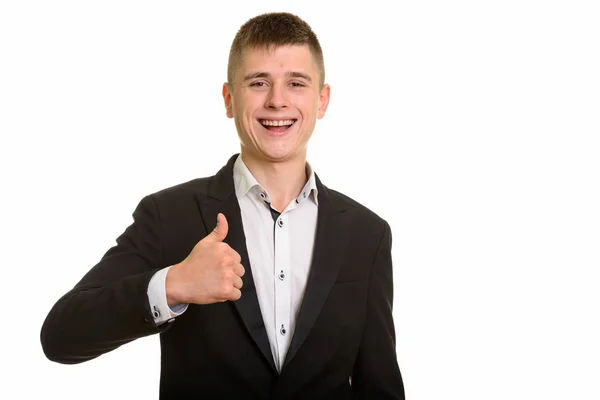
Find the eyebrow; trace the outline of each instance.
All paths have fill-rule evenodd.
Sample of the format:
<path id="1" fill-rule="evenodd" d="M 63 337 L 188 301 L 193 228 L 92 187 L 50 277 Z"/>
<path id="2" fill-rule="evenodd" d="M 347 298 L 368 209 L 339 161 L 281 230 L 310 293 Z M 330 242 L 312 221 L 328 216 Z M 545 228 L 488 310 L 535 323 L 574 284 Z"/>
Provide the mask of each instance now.
<path id="1" fill-rule="evenodd" d="M 295 71 L 289 71 L 285 73 L 286 77 L 301 78 L 307 80 L 308 82 L 312 82 L 312 80 L 310 76 L 304 73 Z M 251 73 L 246 75 L 243 80 L 246 81 L 253 79 L 260 78 L 268 78 L 272 75 L 266 72 L 254 72 L 256 73 Z"/>

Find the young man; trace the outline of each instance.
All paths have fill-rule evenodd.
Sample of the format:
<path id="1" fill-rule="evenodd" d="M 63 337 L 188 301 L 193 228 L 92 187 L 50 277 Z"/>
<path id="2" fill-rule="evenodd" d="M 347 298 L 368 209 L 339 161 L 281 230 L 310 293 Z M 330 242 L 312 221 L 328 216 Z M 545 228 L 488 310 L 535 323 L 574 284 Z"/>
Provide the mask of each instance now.
<path id="1" fill-rule="evenodd" d="M 391 229 L 385 221 L 353 200 L 324 186 L 306 161 L 306 148 L 317 119 L 325 116 L 331 88 L 324 83 L 324 64 L 320 44 L 308 24 L 290 13 L 263 14 L 244 23 L 231 46 L 227 81 L 222 88 L 227 117 L 234 119 L 242 147 L 215 176 L 197 179 L 142 198 L 133 215 L 134 221 L 94 268 L 52 308 L 42 328 L 42 344 L 48 359 L 64 363 L 77 363 L 92 359 L 139 337 L 160 332 L 161 350 L 161 399 L 404 399 L 403 384 L 396 357 L 392 302 Z"/>

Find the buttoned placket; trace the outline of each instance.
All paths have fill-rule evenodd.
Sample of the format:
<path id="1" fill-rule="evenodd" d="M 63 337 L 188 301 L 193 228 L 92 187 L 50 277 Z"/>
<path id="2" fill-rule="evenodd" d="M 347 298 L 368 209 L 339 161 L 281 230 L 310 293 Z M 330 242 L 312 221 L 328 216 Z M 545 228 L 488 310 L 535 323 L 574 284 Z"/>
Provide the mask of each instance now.
<path id="1" fill-rule="evenodd" d="M 291 335 L 290 328 L 291 304 L 291 294 L 290 279 L 285 279 L 286 272 L 289 273 L 291 262 L 291 253 L 290 230 L 286 223 L 288 219 L 287 216 L 288 211 L 284 211 L 276 220 L 274 232 L 274 271 L 277 276 L 275 280 L 275 323 L 279 330 L 277 337 L 277 343 L 280 357 L 284 357 L 290 342 Z"/>
<path id="2" fill-rule="evenodd" d="M 292 200 L 284 210 L 280 213 L 272 208 L 268 193 L 262 188 L 259 195 L 269 209 L 274 221 L 273 246 L 274 244 L 274 290 L 275 308 L 274 313 L 275 319 L 276 337 L 278 353 L 276 356 L 278 363 L 286 354 L 292 337 L 291 324 L 291 267 L 292 263 L 291 256 L 291 248 L 292 244 L 291 240 L 288 214 L 296 208 L 307 196 L 306 190 L 301 193 L 296 199 Z"/>

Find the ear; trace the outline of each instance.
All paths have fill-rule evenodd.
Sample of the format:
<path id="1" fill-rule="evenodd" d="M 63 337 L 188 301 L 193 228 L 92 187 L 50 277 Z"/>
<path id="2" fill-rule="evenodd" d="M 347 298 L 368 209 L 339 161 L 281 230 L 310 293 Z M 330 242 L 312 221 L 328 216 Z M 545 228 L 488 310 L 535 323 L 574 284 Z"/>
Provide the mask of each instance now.
<path id="1" fill-rule="evenodd" d="M 317 116 L 318 120 L 319 119 L 323 118 L 327 109 L 329 103 L 330 97 L 330 87 L 328 84 L 324 84 L 323 88 L 321 90 L 319 101 L 319 106 Z"/>
<path id="2" fill-rule="evenodd" d="M 232 105 L 232 95 L 229 84 L 227 82 L 223 84 L 223 86 L 222 93 L 226 110 L 226 114 L 228 118 L 233 118 Z"/>

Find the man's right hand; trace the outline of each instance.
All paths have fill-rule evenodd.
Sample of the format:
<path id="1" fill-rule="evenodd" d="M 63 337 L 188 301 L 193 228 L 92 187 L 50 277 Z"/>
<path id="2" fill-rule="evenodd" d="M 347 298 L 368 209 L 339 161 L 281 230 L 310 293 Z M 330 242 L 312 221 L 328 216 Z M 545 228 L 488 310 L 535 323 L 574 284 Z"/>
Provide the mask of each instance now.
<path id="1" fill-rule="evenodd" d="M 213 231 L 196 244 L 189 255 L 181 263 L 174 265 L 169 269 L 166 279 L 166 293 L 169 306 L 177 304 L 209 304 L 231 300 L 235 301 L 241 297 L 242 277 L 245 272 L 240 255 L 227 244 L 223 242 L 228 232 L 228 224 L 225 216 L 219 212 L 217 219 L 217 224 Z"/>

